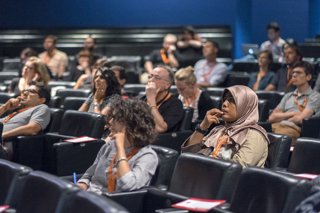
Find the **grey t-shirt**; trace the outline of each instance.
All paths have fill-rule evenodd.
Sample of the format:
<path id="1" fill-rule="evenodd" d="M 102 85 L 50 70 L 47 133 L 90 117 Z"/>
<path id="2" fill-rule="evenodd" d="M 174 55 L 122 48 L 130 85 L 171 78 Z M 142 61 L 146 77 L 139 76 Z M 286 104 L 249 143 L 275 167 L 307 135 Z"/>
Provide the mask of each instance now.
<path id="1" fill-rule="evenodd" d="M 89 105 L 88 113 L 89 112 L 94 112 L 94 105 L 93 98 L 93 94 L 92 94 L 87 98 L 88 99 L 84 102 Z M 100 110 L 104 109 L 107 105 L 108 103 L 108 98 L 105 98 L 101 104 L 100 106 Z"/>
<path id="2" fill-rule="evenodd" d="M 27 125 L 28 123 L 32 122 L 36 123 L 40 125 L 42 130 L 46 128 L 50 121 L 50 110 L 47 105 L 43 104 L 36 106 L 17 114 L 11 118 L 8 122 L 4 124 L 3 128 L 3 132 L 9 131 L 21 126 Z M 7 117 L 3 117 L 5 118 L 0 119 L 0 122 L 4 122 L 2 121 Z"/>

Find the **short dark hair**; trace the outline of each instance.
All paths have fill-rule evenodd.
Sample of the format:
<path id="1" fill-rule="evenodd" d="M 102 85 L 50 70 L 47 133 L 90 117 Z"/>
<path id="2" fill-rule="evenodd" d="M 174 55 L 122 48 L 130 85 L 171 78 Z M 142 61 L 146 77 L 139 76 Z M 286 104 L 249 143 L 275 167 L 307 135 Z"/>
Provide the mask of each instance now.
<path id="1" fill-rule="evenodd" d="M 293 43 L 286 42 L 283 47 L 283 51 L 288 48 L 293 49 L 299 57 L 300 62 L 301 61 L 303 57 L 303 56 L 302 52 L 300 48 L 296 42 L 291 42 Z"/>
<path id="2" fill-rule="evenodd" d="M 146 146 L 154 141 L 156 137 L 155 124 L 154 118 L 151 112 L 151 110 L 147 103 L 141 100 L 135 99 L 129 99 L 125 100 L 118 96 L 113 96 L 110 100 L 108 105 L 110 108 L 110 113 L 109 117 L 122 124 L 126 127 L 126 132 L 127 136 L 132 142 L 134 147 L 142 147 Z"/>
<path id="3" fill-rule="evenodd" d="M 34 81 L 33 81 L 29 83 L 29 86 L 33 85 L 37 88 L 38 92 L 40 98 L 45 98 L 45 104 L 48 105 L 51 99 L 51 97 L 49 89 L 45 86 L 38 83 Z"/>
<path id="4" fill-rule="evenodd" d="M 56 44 L 56 43 L 58 39 L 56 36 L 52 35 L 47 35 L 44 40 L 48 39 L 52 39 L 54 44 Z"/>
<path id="5" fill-rule="evenodd" d="M 276 22 L 270 22 L 269 24 L 268 22 L 267 28 L 266 26 L 267 30 L 272 29 L 276 31 L 277 32 L 281 31 L 280 30 L 280 27 L 278 23 Z"/>
<path id="6" fill-rule="evenodd" d="M 306 75 L 311 75 L 312 77 L 314 70 L 314 69 L 313 65 L 305 61 L 299 61 L 295 62 L 292 66 L 292 69 L 299 67 L 299 68 L 303 68 Z"/>
<path id="7" fill-rule="evenodd" d="M 216 48 L 219 50 L 220 50 L 219 42 L 218 44 L 216 41 L 209 39 L 208 40 L 207 38 L 206 43 L 210 43 Z"/>
<path id="8" fill-rule="evenodd" d="M 126 73 L 124 67 L 116 65 L 112 66 L 110 69 L 113 71 L 117 70 L 118 72 L 119 70 L 119 75 L 120 79 L 126 79 L 127 77 L 126 78 Z"/>

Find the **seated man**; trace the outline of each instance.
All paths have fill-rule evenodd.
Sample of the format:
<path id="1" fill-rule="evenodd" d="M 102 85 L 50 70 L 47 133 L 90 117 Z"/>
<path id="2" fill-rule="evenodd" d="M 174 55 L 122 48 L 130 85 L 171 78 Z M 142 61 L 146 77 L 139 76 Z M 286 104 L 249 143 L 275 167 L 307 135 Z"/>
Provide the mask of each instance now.
<path id="1" fill-rule="evenodd" d="M 152 70 L 148 77 L 148 83 L 146 86 L 146 97 L 144 97 L 151 109 L 152 115 L 154 116 L 156 127 L 156 132 L 161 133 L 170 132 L 174 131 L 179 130 L 180 124 L 183 118 L 184 114 L 182 103 L 178 98 L 172 95 L 169 90 L 174 81 L 174 77 L 172 72 L 169 67 L 163 65 L 159 65 Z"/>
<path id="2" fill-rule="evenodd" d="M 205 58 L 200 60 L 196 63 L 194 68 L 196 77 L 197 79 L 197 84 L 201 87 L 210 87 L 217 86 L 224 82 L 226 78 L 227 74 L 227 69 L 226 65 L 222 63 L 218 63 L 216 60 L 219 49 L 219 45 L 215 41 L 211 41 L 210 40 L 206 41 L 203 47 L 203 54 Z"/>
<path id="3" fill-rule="evenodd" d="M 320 109 L 320 94 L 317 92 L 312 90 L 308 82 L 312 79 L 312 75 L 313 69 L 312 65 L 306 62 L 302 61 L 295 63 L 292 67 L 292 82 L 297 88 L 295 91 L 287 93 L 282 99 L 280 103 L 272 113 L 269 117 L 269 122 L 272 123 L 272 131 L 276 133 L 288 135 L 293 138 L 293 144 L 300 135 L 301 130 L 300 126 L 303 119 L 309 118 L 316 112 Z"/>
<path id="4" fill-rule="evenodd" d="M 21 92 L 21 95 L 17 98 L 11 98 L 4 104 L 0 108 L 0 116 L 9 111 L 14 111 L 13 112 L 0 120 L 3 124 L 3 132 L 2 136 L 5 140 L 12 137 L 24 135 L 35 135 L 45 129 L 49 123 L 50 119 L 50 110 L 46 104 L 50 101 L 50 93 L 45 87 L 32 84 L 27 89 Z M 10 144 L 8 147 L 10 151 Z"/>
<path id="5" fill-rule="evenodd" d="M 294 43 L 286 43 L 283 48 L 286 66 L 285 66 L 277 71 L 273 79 L 269 85 L 265 88 L 266 91 L 270 91 L 289 92 L 294 91 L 296 87 L 293 84 L 292 76 L 292 72 L 293 68 L 292 67 L 296 62 L 301 61 L 303 57 L 300 48 Z"/>

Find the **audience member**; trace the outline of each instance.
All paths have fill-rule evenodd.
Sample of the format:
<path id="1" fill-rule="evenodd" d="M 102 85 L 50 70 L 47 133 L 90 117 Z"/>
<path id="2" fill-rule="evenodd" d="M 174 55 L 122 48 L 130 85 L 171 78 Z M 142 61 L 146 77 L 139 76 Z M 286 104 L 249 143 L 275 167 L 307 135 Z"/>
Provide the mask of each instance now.
<path id="1" fill-rule="evenodd" d="M 32 56 L 34 57 L 31 57 L 26 61 L 22 70 L 22 77 L 13 79 L 9 87 L 9 92 L 19 95 L 23 90 L 28 88 L 30 83 L 33 82 L 37 82 L 38 86 L 39 85 L 47 86 L 49 81 L 50 81 L 50 77 L 48 71 L 48 70 L 44 63 L 42 63 L 40 59 L 36 57 Z"/>
<path id="2" fill-rule="evenodd" d="M 190 66 L 188 67 L 179 69 L 175 74 L 175 84 L 177 88 L 179 94 L 178 98 L 182 101 L 184 107 L 191 107 L 194 111 L 193 115 L 192 122 L 195 123 L 202 121 L 206 114 L 206 112 L 214 107 L 214 104 L 209 95 L 206 91 L 200 90 L 196 83 L 196 77 L 194 74 L 194 69 Z"/>
<path id="3" fill-rule="evenodd" d="M 194 68 L 195 70 L 195 74 L 197 79 L 197 83 L 200 87 L 204 87 L 217 86 L 221 84 L 225 81 L 227 74 L 227 68 L 225 64 L 217 62 L 217 55 L 219 50 L 219 46 L 217 42 L 209 40 L 204 43 L 203 50 L 203 54 L 205 58 L 200 60 L 196 63 Z"/>
<path id="4" fill-rule="evenodd" d="M 300 136 L 302 120 L 309 118 L 316 112 L 320 109 L 320 94 L 312 90 L 308 82 L 312 79 L 312 75 L 313 69 L 312 65 L 307 62 L 301 61 L 295 63 L 292 67 L 292 82 L 297 88 L 295 91 L 287 93 L 282 99 L 278 106 L 274 109 L 272 113 L 269 117 L 269 122 L 272 123 L 272 131 L 276 133 L 288 135 L 293 138 L 293 146 L 295 143 L 296 139 Z"/>
<path id="5" fill-rule="evenodd" d="M 177 58 L 179 62 L 180 67 L 182 67 L 193 66 L 195 62 L 199 60 L 202 56 L 202 50 L 201 52 L 202 46 L 202 41 L 201 37 L 197 34 L 195 30 L 192 26 L 188 26 L 183 29 L 182 33 L 178 38 L 177 47 L 178 49 Z"/>
<path id="6" fill-rule="evenodd" d="M 111 96 L 116 94 L 120 95 L 121 91 L 120 90 L 120 86 L 113 72 L 110 68 L 106 67 L 101 67 L 103 68 L 98 68 L 98 69 L 95 74 L 93 80 L 93 87 L 91 95 L 88 98 L 82 105 L 79 109 L 79 111 L 86 111 L 90 112 L 101 113 L 101 111 L 107 104 Z"/>
<path id="7" fill-rule="evenodd" d="M 203 121 L 196 128 L 196 130 L 186 142 L 182 146 L 182 151 L 194 152 L 215 158 L 230 160 L 240 164 L 244 167 L 252 166 L 263 167 L 265 163 L 268 153 L 268 145 L 269 141 L 265 130 L 257 124 L 259 118 L 258 107 L 258 96 L 248 87 L 239 85 L 226 88 L 222 97 L 223 102 L 221 110 L 215 108 L 208 111 Z M 224 124 L 214 127 L 208 135 L 204 136 L 209 128 L 213 124 L 219 124 L 221 117 L 224 121 Z"/>
<path id="8" fill-rule="evenodd" d="M 28 47 L 29 48 L 25 48 L 21 51 L 20 56 L 21 64 L 23 64 L 24 65 L 30 57 L 34 57 L 38 56 L 37 52 L 33 49 Z"/>
<path id="9" fill-rule="evenodd" d="M 176 49 L 177 37 L 172 34 L 168 34 L 164 37 L 162 47 L 163 48 L 152 51 L 150 55 L 146 58 L 146 61 L 144 65 L 145 71 L 150 74 L 154 67 L 154 65 L 160 64 L 164 64 L 172 68 L 176 68 L 180 65 L 179 64 L 176 58 Z"/>
<path id="10" fill-rule="evenodd" d="M 270 22 L 267 26 L 267 28 L 268 40 L 262 43 L 260 47 L 261 52 L 262 51 L 267 50 L 272 53 L 274 61 L 279 62 L 283 62 L 283 54 L 282 50 L 284 43 L 285 45 L 285 40 L 283 40 L 280 36 L 280 27 L 278 23 L 276 22 Z"/>
<path id="11" fill-rule="evenodd" d="M 154 175 L 158 164 L 158 156 L 148 144 L 152 143 L 156 137 L 155 129 L 155 125 L 151 111 L 148 105 L 142 101 L 136 100 L 123 100 L 119 99 L 115 101 L 111 101 L 110 106 L 111 111 L 108 119 L 110 127 L 110 132 L 109 136 L 106 140 L 106 144 L 102 146 L 93 164 L 88 169 L 78 182 L 78 185 L 81 189 L 95 192 L 100 194 L 117 191 L 129 191 L 136 190 L 149 185 L 153 175 Z"/>
<path id="12" fill-rule="evenodd" d="M 319 73 L 315 83 L 314 90 L 318 92 L 320 92 L 320 73 Z"/>
<path id="13" fill-rule="evenodd" d="M 124 98 L 128 98 L 128 97 L 124 89 L 124 86 L 126 82 L 126 75 L 124 67 L 116 65 L 115 65 L 110 68 L 113 71 L 116 78 L 120 86 L 121 92 L 121 96 Z"/>
<path id="14" fill-rule="evenodd" d="M 151 109 L 152 114 L 154 118 L 156 131 L 159 133 L 170 132 L 178 130 L 180 126 L 182 119 L 184 115 L 183 107 L 181 101 L 170 93 L 170 88 L 174 81 L 174 75 L 170 68 L 164 65 L 159 65 L 151 71 L 148 77 L 148 83 L 146 86 L 146 96 L 142 98 L 147 101 Z"/>
<path id="15" fill-rule="evenodd" d="M 5 117 L 0 120 L 3 124 L 3 133 L 2 135 L 3 139 L 7 140 L 12 137 L 24 135 L 35 135 L 42 131 L 46 128 L 49 123 L 50 119 L 50 111 L 47 105 L 50 100 L 50 94 L 48 90 L 43 86 L 36 85 L 36 83 L 32 83 L 27 89 L 22 90 L 20 97 L 10 99 L 4 104 L 0 108 L 0 116 L 6 113 L 10 113 Z M 9 143 L 5 143 L 8 147 L 8 149 L 12 151 L 11 143 L 7 142 Z"/>
<path id="16" fill-rule="evenodd" d="M 80 77 L 80 76 L 84 74 L 89 75 L 91 74 L 91 64 L 92 66 L 91 56 L 90 52 L 86 50 L 83 50 L 79 52 L 77 56 L 77 65 L 74 69 L 70 70 L 70 75 L 69 80 L 72 81 L 77 81 Z"/>
<path id="17" fill-rule="evenodd" d="M 286 66 L 277 71 L 271 83 L 267 86 L 265 90 L 269 91 L 273 91 L 275 90 L 281 92 L 289 92 L 293 91 L 296 87 L 292 84 L 292 68 L 293 64 L 297 62 L 302 60 L 303 57 L 300 48 L 294 43 L 286 43 L 283 48 Z"/>
<path id="18" fill-rule="evenodd" d="M 100 57 L 100 55 L 96 53 L 96 40 L 92 35 L 88 35 L 85 39 L 84 41 L 84 45 L 83 50 L 89 51 L 90 53 L 90 57 L 91 55 L 90 61 L 94 64 Z"/>
<path id="19" fill-rule="evenodd" d="M 270 71 L 269 68 L 270 65 L 273 61 L 272 53 L 267 50 L 266 50 L 259 52 L 258 63 L 259 67 L 259 71 L 257 73 L 253 73 L 250 75 L 250 79 L 248 84 L 248 88 L 249 87 L 255 91 L 259 90 L 263 90 L 266 89 L 267 85 L 270 84 L 274 76 L 274 72 Z"/>
<path id="20" fill-rule="evenodd" d="M 107 61 L 105 58 L 101 58 L 96 61 L 93 66 L 90 70 L 92 72 L 88 73 L 82 74 L 78 79 L 73 89 L 92 89 L 93 85 L 92 86 L 93 78 L 93 77 L 98 68 L 104 67 L 107 63 Z"/>
<path id="21" fill-rule="evenodd" d="M 44 63 L 47 65 L 55 77 L 58 79 L 62 78 L 62 76 L 66 69 L 68 65 L 68 58 L 67 54 L 57 49 L 56 46 L 57 39 L 56 37 L 52 35 L 48 35 L 45 39 L 43 45 L 45 51 L 39 54 L 39 57 L 42 61 Z"/>

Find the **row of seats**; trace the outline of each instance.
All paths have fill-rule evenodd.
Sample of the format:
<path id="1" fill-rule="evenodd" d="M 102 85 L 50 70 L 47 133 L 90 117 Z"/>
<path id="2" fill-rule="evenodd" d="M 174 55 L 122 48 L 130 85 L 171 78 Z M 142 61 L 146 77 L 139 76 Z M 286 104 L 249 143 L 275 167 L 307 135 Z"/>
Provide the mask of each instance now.
<path id="1" fill-rule="evenodd" d="M 280 212 L 292 212 L 297 205 L 306 197 L 310 194 L 310 190 L 311 186 L 307 180 L 295 177 L 293 175 L 281 173 L 267 169 L 253 168 L 242 169 L 240 165 L 227 161 L 219 160 L 199 155 L 187 153 L 183 153 L 179 157 L 175 166 L 171 179 L 170 184 L 168 188 L 151 186 L 143 190 L 131 192 L 114 193 L 110 193 L 106 196 L 134 212 L 132 213 L 151 212 L 175 212 L 177 211 L 168 209 L 173 204 L 192 197 L 196 198 L 226 200 L 227 204 L 222 207 L 218 212 L 227 209 L 227 212 L 247 212 L 251 213 L 258 212 L 271 212 L 275 213 Z M 178 211 L 181 212 L 189 212 L 187 211 Z M 165 211 L 158 210 L 165 209 Z"/>
<path id="2" fill-rule="evenodd" d="M 0 205 L 8 205 L 12 211 L 22 213 L 68 213 L 73 212 L 90 213 L 88 212 L 102 213 L 119 212 L 124 213 L 128 212 L 126 209 L 109 199 L 108 198 L 80 190 L 72 184 L 52 175 L 39 171 L 33 171 L 29 168 L 15 163 L 0 159 Z"/>

